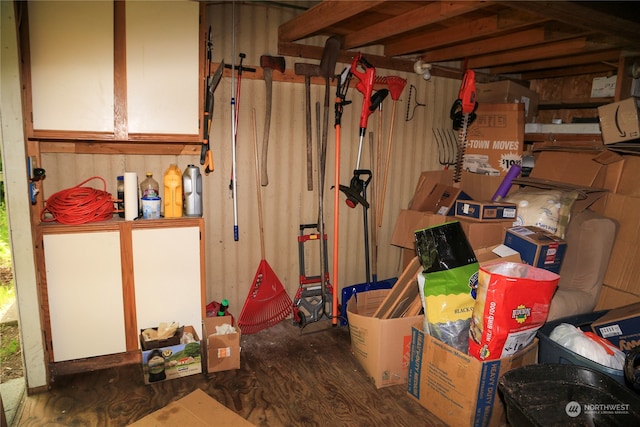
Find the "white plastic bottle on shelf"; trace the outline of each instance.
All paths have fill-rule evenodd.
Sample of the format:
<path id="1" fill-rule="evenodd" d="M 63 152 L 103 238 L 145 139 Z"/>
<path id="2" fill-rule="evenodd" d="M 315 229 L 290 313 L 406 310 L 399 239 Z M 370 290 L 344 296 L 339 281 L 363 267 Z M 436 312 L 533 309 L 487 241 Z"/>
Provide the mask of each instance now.
<path id="1" fill-rule="evenodd" d="M 140 185 L 141 195 L 142 217 L 145 219 L 160 219 L 161 201 L 159 193 L 159 183 L 153 179 L 152 172 L 146 172 L 146 178 Z"/>

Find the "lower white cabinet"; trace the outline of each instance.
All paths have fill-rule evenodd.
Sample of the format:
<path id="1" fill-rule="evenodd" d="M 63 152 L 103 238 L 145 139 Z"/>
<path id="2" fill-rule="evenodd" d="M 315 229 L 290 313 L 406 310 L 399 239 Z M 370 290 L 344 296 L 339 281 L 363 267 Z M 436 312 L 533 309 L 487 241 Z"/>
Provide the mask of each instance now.
<path id="1" fill-rule="evenodd" d="M 133 354 L 140 348 L 139 334 L 142 329 L 156 327 L 162 322 L 177 322 L 182 326 L 190 325 L 200 331 L 204 313 L 204 244 L 202 240 L 204 225 L 202 218 L 183 218 L 167 220 L 117 221 L 78 226 L 43 225 L 38 228 L 41 245 L 39 265 L 44 318 L 43 327 L 48 338 L 49 361 L 54 363 L 125 353 Z"/>
<path id="2" fill-rule="evenodd" d="M 116 353 L 126 351 L 124 305 L 121 266 L 120 235 L 119 231 L 105 231 L 62 234 L 50 234 L 42 236 L 46 263 L 46 273 L 49 314 L 54 361 L 56 362 Z"/>

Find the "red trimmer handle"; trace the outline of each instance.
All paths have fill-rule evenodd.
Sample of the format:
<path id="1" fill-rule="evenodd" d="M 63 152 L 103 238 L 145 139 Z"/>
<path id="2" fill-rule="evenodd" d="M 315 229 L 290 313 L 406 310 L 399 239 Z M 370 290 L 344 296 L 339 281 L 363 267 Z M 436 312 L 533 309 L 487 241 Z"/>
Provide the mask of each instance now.
<path id="1" fill-rule="evenodd" d="M 473 70 L 469 69 L 470 70 L 466 70 L 460 87 L 458 98 L 461 103 L 461 109 L 463 114 L 471 113 L 475 110 L 476 106 L 476 96 L 475 73 Z"/>
<path id="2" fill-rule="evenodd" d="M 363 94 L 363 101 L 360 119 L 360 129 L 366 129 L 369 116 L 372 112 L 370 108 L 371 104 L 371 98 L 375 77 L 375 68 L 363 58 L 360 52 L 353 60 L 351 64 L 351 73 L 357 77 L 359 81 L 355 86 L 357 90 Z M 360 71 L 357 67 L 361 65 L 364 71 Z"/>

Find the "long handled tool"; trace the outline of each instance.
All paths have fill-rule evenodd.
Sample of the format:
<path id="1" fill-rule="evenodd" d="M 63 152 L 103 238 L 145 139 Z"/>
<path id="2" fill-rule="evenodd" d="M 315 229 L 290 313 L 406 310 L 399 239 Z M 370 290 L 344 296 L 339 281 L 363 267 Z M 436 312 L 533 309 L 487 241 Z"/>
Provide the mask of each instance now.
<path id="1" fill-rule="evenodd" d="M 203 123 L 203 141 L 201 151 L 200 164 L 204 166 L 205 175 L 207 175 L 214 170 L 214 165 L 213 156 L 210 147 L 210 134 L 213 115 L 214 103 L 214 92 L 221 78 L 224 66 L 224 61 L 221 61 L 214 75 L 211 77 L 212 47 L 212 41 L 211 28 L 209 26 L 206 53 L 206 66 L 205 71 L 206 75 L 205 96 L 205 105 Z"/>
<path id="2" fill-rule="evenodd" d="M 232 116 L 232 169 L 229 187 L 232 193 L 234 212 L 234 240 L 239 241 L 238 211 L 237 198 L 237 149 L 237 140 L 238 122 L 240 107 L 241 84 L 243 71 L 256 72 L 256 68 L 243 67 L 242 63 L 247 54 L 239 53 L 239 65 L 229 64 L 224 64 L 225 68 L 229 68 L 232 70 L 232 95 L 231 102 Z M 234 71 L 237 71 L 237 83 L 234 88 Z M 233 94 L 235 89 L 235 97 Z"/>
<path id="3" fill-rule="evenodd" d="M 393 101 L 387 148 L 385 160 L 385 167 L 383 181 L 381 188 L 379 188 L 380 196 L 378 200 L 379 206 L 377 217 L 377 226 L 381 228 L 384 209 L 384 205 L 389 171 L 391 154 L 392 139 L 396 112 L 397 102 L 399 100 L 404 88 L 406 84 L 406 80 L 397 76 L 387 76 L 384 79 L 389 88 L 389 92 Z"/>
<path id="4" fill-rule="evenodd" d="M 259 174 L 258 148 L 255 113 L 254 109 L 253 114 L 254 151 L 258 212 L 261 259 L 247 298 L 238 319 L 238 325 L 243 334 L 252 334 L 273 326 L 288 317 L 292 309 L 292 302 L 279 279 L 265 258 L 265 252 L 261 188 Z"/>
<path id="5" fill-rule="evenodd" d="M 267 159 L 269 138 L 272 102 L 272 71 L 276 70 L 283 74 L 285 70 L 285 60 L 283 56 L 278 57 L 266 55 L 262 55 L 260 58 L 260 64 L 263 69 L 263 74 L 266 86 L 266 108 L 262 150 L 261 185 L 268 186 Z"/>
<path id="6" fill-rule="evenodd" d="M 468 126 L 475 120 L 476 116 L 475 112 L 478 106 L 476 99 L 475 72 L 469 69 L 465 72 L 458 95 L 458 99 L 453 103 L 450 113 L 450 116 L 453 121 L 453 128 L 458 131 L 458 145 L 454 175 L 454 182 L 460 182 L 464 157 L 466 151 Z"/>
<path id="7" fill-rule="evenodd" d="M 338 287 L 339 237 L 339 216 L 340 196 L 339 197 L 340 180 L 341 119 L 345 106 L 352 102 L 346 100 L 346 95 L 352 75 L 349 68 L 345 68 L 337 80 L 336 88 L 335 109 L 335 121 L 334 125 L 335 131 L 335 160 L 334 183 L 334 207 L 333 230 L 334 239 L 333 242 L 333 268 L 332 272 L 334 287 L 332 306 L 332 322 L 334 326 L 338 323 Z"/>

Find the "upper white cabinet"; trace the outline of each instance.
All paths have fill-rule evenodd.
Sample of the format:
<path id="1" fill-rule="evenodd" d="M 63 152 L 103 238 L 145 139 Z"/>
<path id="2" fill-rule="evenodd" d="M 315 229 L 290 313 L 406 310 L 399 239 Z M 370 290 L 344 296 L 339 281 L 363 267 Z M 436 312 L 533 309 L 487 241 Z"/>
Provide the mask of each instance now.
<path id="1" fill-rule="evenodd" d="M 114 133 L 114 23 L 114 6 L 110 1 L 78 2 L 37 1 L 28 3 L 29 22 L 33 124 L 33 129 L 92 131 Z"/>
<path id="2" fill-rule="evenodd" d="M 191 0 L 163 1 L 28 1 L 29 72 L 31 87 L 32 138 L 40 139 L 200 142 L 200 120 L 201 57 L 200 4 Z"/>

